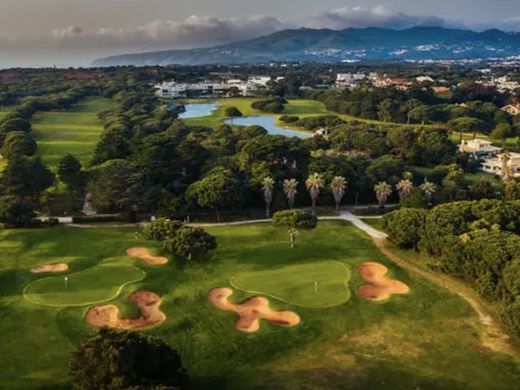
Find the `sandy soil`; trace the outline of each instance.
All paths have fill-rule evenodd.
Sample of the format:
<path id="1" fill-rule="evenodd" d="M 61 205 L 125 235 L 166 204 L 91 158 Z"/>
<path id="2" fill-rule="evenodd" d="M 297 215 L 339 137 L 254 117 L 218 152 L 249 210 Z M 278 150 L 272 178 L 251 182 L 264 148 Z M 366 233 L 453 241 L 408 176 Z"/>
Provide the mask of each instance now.
<path id="1" fill-rule="evenodd" d="M 90 308 L 84 319 L 90 324 L 97 327 L 108 327 L 122 329 L 139 329 L 149 327 L 161 323 L 166 319 L 166 315 L 160 310 L 161 299 L 156 293 L 145 291 L 137 291 L 130 295 L 129 300 L 137 305 L 141 311 L 141 316 L 136 319 L 126 319 L 120 318 L 118 306 L 112 305 L 101 305 Z"/>
<path id="2" fill-rule="evenodd" d="M 300 322 L 300 318 L 295 312 L 289 311 L 275 311 L 270 308 L 268 299 L 261 297 L 252 297 L 240 304 L 233 304 L 227 299 L 233 294 L 233 290 L 228 288 L 213 288 L 208 294 L 210 301 L 217 307 L 229 311 L 233 311 L 239 315 L 239 319 L 235 323 L 236 329 L 245 332 L 256 332 L 260 327 L 259 319 L 265 319 L 277 325 L 286 326 L 295 326 Z"/>
<path id="3" fill-rule="evenodd" d="M 35 266 L 29 270 L 33 273 L 55 273 L 64 272 L 68 271 L 68 265 L 65 263 L 54 263 L 50 264 L 46 264 Z"/>
<path id="4" fill-rule="evenodd" d="M 402 282 L 386 277 L 388 270 L 383 264 L 369 262 L 361 264 L 358 268 L 358 274 L 369 284 L 365 284 L 358 287 L 358 294 L 364 299 L 372 301 L 379 301 L 388 299 L 394 294 L 407 294 L 410 290 L 408 286 Z"/>
<path id="5" fill-rule="evenodd" d="M 154 256 L 150 254 L 148 248 L 137 247 L 127 248 L 127 255 L 133 257 L 137 258 L 149 264 L 156 265 L 161 265 L 165 264 L 169 261 L 166 257 Z"/>

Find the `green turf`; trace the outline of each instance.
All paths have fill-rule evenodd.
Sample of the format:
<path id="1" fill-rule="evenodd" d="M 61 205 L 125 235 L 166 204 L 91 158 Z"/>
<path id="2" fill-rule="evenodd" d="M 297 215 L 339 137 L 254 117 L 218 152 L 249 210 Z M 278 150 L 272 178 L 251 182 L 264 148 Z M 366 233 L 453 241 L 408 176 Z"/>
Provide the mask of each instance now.
<path id="1" fill-rule="evenodd" d="M 55 170 L 60 159 L 68 153 L 73 154 L 84 166 L 90 162 L 96 144 L 103 129 L 101 121 L 97 115 L 110 107 L 110 100 L 102 97 L 90 97 L 81 101 L 68 110 L 53 111 L 36 113 L 32 120 L 33 135 L 38 142 L 39 152 L 43 160 L 51 169 Z"/>
<path id="2" fill-rule="evenodd" d="M 100 303 L 116 298 L 122 290 L 125 285 L 144 279 L 145 273 L 140 269 L 127 264 L 132 260 L 128 257 L 124 256 L 117 258 L 107 259 L 96 265 L 79 272 L 62 274 L 37 280 L 29 284 L 24 290 L 24 296 L 29 302 L 42 305 L 59 307 L 70 306 L 82 306 Z M 68 278 L 66 284 L 64 277 Z"/>
<path id="3" fill-rule="evenodd" d="M 350 274 L 349 268 L 343 264 L 338 262 L 321 261 L 314 263 L 299 265 L 291 265 L 270 270 L 256 271 L 237 275 L 231 278 L 230 283 L 235 288 L 251 293 L 266 295 L 284 302 L 307 308 L 323 308 L 336 306 L 347 302 L 350 298 L 350 291 L 348 285 Z"/>
<path id="4" fill-rule="evenodd" d="M 109 302 L 117 305 L 125 316 L 137 316 L 139 311 L 127 298 L 133 291 L 144 289 L 155 292 L 163 298 L 161 309 L 167 316 L 166 322 L 142 332 L 161 338 L 178 351 L 191 378 L 193 388 L 260 389 L 322 389 L 512 389 L 520 380 L 520 369 L 508 356 L 495 353 L 482 345 L 479 335 L 481 325 L 471 307 L 459 297 L 397 267 L 380 253 L 365 234 L 343 221 L 320 221 L 317 229 L 300 233 L 296 249 L 290 249 L 287 235 L 267 224 L 206 228 L 217 240 L 218 248 L 210 259 L 183 265 L 175 261 L 162 266 L 150 266 L 139 262 L 127 263 L 146 272 L 146 279 L 124 286 L 118 297 Z M 0 230 L 0 346 L 0 389 L 68 389 L 67 378 L 68 357 L 76 342 L 94 330 L 82 319 L 89 307 L 55 307 L 32 304 L 23 297 L 24 287 L 43 276 L 31 274 L 27 269 L 42 262 L 68 259 L 71 274 L 94 267 L 105 259 L 121 256 L 130 245 L 159 248 L 161 244 L 134 239 L 135 229 L 84 229 L 58 227 L 45 229 Z M 304 308 L 270 298 L 274 310 L 294 310 L 302 320 L 299 325 L 287 329 L 262 320 L 259 332 L 247 334 L 234 329 L 237 314 L 215 308 L 208 300 L 208 290 L 217 287 L 230 287 L 231 276 L 298 265 L 338 262 L 353 270 L 364 261 L 377 261 L 387 266 L 393 277 L 411 286 L 411 294 L 394 296 L 389 301 L 374 303 L 360 299 L 354 291 L 364 281 L 353 271 L 349 283 L 353 295 L 345 304 L 323 309 Z M 233 300 L 240 301 L 256 294 L 238 290 L 233 293 Z"/>

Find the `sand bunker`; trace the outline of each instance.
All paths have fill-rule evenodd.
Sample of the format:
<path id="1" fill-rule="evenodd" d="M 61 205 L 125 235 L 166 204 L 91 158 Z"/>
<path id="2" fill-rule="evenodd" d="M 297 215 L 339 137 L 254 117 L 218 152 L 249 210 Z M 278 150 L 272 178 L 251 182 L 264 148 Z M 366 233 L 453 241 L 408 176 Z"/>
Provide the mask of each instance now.
<path id="1" fill-rule="evenodd" d="M 407 294 L 410 290 L 408 286 L 402 282 L 386 277 L 388 270 L 384 265 L 378 263 L 368 262 L 361 264 L 358 268 L 358 273 L 363 279 L 369 283 L 359 286 L 358 290 L 358 294 L 364 299 L 372 301 L 379 301 L 387 299 L 394 294 Z"/>
<path id="2" fill-rule="evenodd" d="M 277 325 L 286 326 L 295 326 L 300 322 L 300 318 L 295 312 L 289 311 L 273 311 L 269 306 L 269 301 L 263 297 L 253 297 L 240 304 L 233 304 L 227 299 L 233 294 L 233 290 L 228 288 L 215 288 L 209 291 L 209 300 L 217 307 L 226 310 L 236 312 L 240 317 L 235 323 L 236 329 L 245 332 L 256 332 L 260 326 L 259 319 L 265 319 Z"/>
<path id="3" fill-rule="evenodd" d="M 136 319 L 123 319 L 119 317 L 119 310 L 117 306 L 113 305 L 102 305 L 91 307 L 84 318 L 90 324 L 97 327 L 106 327 L 122 329 L 139 329 L 149 327 L 161 323 L 166 319 L 166 315 L 160 310 L 161 299 L 156 293 L 145 291 L 137 291 L 130 295 L 129 300 L 137 305 L 141 311 L 141 316 Z"/>
<path id="4" fill-rule="evenodd" d="M 162 265 L 167 263 L 168 261 L 167 257 L 154 256 L 150 254 L 148 248 L 137 247 L 133 247 L 126 250 L 128 256 L 137 258 L 149 264 L 156 265 Z"/>
<path id="5" fill-rule="evenodd" d="M 29 270 L 33 273 L 55 273 L 64 272 L 68 271 L 68 265 L 65 263 L 54 263 L 50 264 L 46 264 L 35 266 Z"/>

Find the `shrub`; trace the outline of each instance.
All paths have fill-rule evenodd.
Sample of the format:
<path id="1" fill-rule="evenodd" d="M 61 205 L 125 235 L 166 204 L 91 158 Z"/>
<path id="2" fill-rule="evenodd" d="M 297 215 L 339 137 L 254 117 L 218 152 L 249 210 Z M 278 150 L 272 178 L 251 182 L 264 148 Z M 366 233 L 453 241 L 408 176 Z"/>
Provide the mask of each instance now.
<path id="1" fill-rule="evenodd" d="M 390 240 L 398 245 L 409 248 L 417 248 L 419 242 L 421 238 L 422 231 L 426 220 L 427 211 L 423 209 L 403 208 L 404 209 L 397 210 L 385 215 L 383 218 L 383 224 L 384 230 L 388 233 Z"/>
<path id="2" fill-rule="evenodd" d="M 280 117 L 280 121 L 284 122 L 285 123 L 292 123 L 296 122 L 301 119 L 298 116 L 284 115 Z"/>

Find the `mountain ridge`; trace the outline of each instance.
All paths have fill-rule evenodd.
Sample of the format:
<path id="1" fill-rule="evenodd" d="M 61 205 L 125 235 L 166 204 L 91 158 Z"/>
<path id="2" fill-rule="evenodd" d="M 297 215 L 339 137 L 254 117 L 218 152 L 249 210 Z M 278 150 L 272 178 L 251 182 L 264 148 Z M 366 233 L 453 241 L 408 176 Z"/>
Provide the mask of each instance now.
<path id="1" fill-rule="evenodd" d="M 132 65 L 206 64 L 217 63 L 231 64 L 236 63 L 250 63 L 272 61 L 330 61 L 397 60 L 419 60 L 489 58 L 515 56 L 520 55 L 520 33 L 505 32 L 497 29 L 491 29 L 480 32 L 462 29 L 453 29 L 435 26 L 418 26 L 400 30 L 375 27 L 357 28 L 348 28 L 343 30 L 302 28 L 281 30 L 271 34 L 251 39 L 212 46 L 190 49 L 173 49 L 131 54 L 116 55 L 95 60 L 93 66 Z"/>

